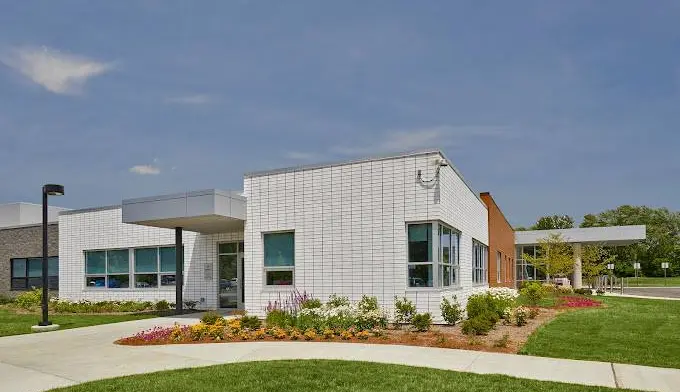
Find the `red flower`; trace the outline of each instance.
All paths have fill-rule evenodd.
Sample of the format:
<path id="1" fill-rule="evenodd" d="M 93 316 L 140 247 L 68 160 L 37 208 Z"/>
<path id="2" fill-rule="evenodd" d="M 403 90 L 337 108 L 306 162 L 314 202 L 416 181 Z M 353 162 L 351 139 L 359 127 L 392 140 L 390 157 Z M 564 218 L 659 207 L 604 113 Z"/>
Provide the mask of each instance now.
<path id="1" fill-rule="evenodd" d="M 573 308 L 590 307 L 597 307 L 601 305 L 600 302 L 589 298 L 581 297 L 569 296 L 565 296 L 560 298 L 560 306 L 565 307 Z"/>

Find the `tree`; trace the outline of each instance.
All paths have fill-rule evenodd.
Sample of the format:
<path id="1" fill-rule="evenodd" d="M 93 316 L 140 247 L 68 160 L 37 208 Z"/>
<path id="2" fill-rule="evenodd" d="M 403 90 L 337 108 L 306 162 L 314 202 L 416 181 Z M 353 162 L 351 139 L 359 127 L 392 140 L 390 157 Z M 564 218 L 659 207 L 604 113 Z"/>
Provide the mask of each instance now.
<path id="1" fill-rule="evenodd" d="M 561 277 L 565 277 L 574 271 L 574 263 L 572 247 L 564 241 L 560 234 L 551 234 L 546 237 L 538 240 L 537 251 L 537 256 L 526 254 L 523 255 L 524 260 L 532 264 L 537 269 L 545 274 L 548 278 Z"/>
<path id="2" fill-rule="evenodd" d="M 514 228 L 514 231 L 526 231 L 530 229 L 526 229 L 528 228 L 521 226 L 519 226 Z"/>
<path id="3" fill-rule="evenodd" d="M 611 255 L 607 248 L 600 245 L 584 245 L 581 252 L 582 274 L 588 284 L 593 288 L 595 284 L 595 278 L 605 272 L 607 264 L 614 262 L 616 255 Z"/>
<path id="4" fill-rule="evenodd" d="M 666 208 L 652 208 L 644 206 L 636 206 L 624 205 L 614 209 L 605 211 L 598 214 L 591 214 L 585 215 L 580 227 L 595 227 L 625 225 L 646 225 L 647 233 L 647 239 L 635 244 L 613 248 L 610 249 L 611 254 L 616 255 L 616 266 L 615 273 L 620 276 L 629 276 L 633 274 L 632 263 L 640 262 L 643 276 L 663 276 L 663 271 L 660 264 L 665 261 L 671 264 L 670 274 L 680 273 L 679 267 L 680 255 L 680 212 L 670 211 Z"/>
<path id="5" fill-rule="evenodd" d="M 574 228 L 574 222 L 573 218 L 568 215 L 552 215 L 550 216 L 546 216 L 539 218 L 536 224 L 531 227 L 532 230 L 539 230 L 562 229 Z"/>

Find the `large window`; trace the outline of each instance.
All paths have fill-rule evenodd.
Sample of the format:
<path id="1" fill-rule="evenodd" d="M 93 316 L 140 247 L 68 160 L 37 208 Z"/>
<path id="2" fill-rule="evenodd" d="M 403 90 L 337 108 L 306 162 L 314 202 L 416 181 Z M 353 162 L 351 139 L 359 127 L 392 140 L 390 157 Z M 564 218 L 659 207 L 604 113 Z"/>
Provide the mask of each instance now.
<path id="1" fill-rule="evenodd" d="M 42 258 L 15 258 L 10 260 L 11 266 L 11 290 L 28 290 L 32 288 L 42 288 Z M 59 273 L 58 262 L 58 257 L 48 257 L 48 288 L 52 290 L 58 290 L 58 277 Z"/>
<path id="2" fill-rule="evenodd" d="M 488 282 L 488 248 L 483 244 L 473 239 L 472 255 L 473 259 L 472 279 L 474 284 L 484 284 Z"/>
<path id="3" fill-rule="evenodd" d="M 115 289 L 126 288 L 156 288 L 160 286 L 175 286 L 175 247 L 151 247 L 153 248 L 124 249 L 89 251 L 85 251 L 86 277 L 86 286 L 93 288 L 108 288 Z M 129 261 L 133 255 L 133 263 Z"/>
<path id="4" fill-rule="evenodd" d="M 265 284 L 269 286 L 289 286 L 294 284 L 295 249 L 294 236 L 294 232 L 283 232 L 279 233 L 267 233 L 263 234 L 264 257 L 264 273 Z"/>
<path id="5" fill-rule="evenodd" d="M 541 248 L 534 246 L 517 246 L 517 262 L 516 266 L 517 272 L 517 281 L 542 281 L 546 279 L 545 274 L 538 270 L 531 264 L 524 259 L 524 254 L 527 254 L 533 257 L 541 257 Z"/>
<path id="6" fill-rule="evenodd" d="M 409 287 L 433 287 L 433 266 L 432 243 L 432 223 L 426 223 L 424 224 L 412 224 L 408 226 L 408 277 Z"/>
<path id="7" fill-rule="evenodd" d="M 459 283 L 458 279 L 459 273 L 459 233 L 447 226 L 439 224 L 439 247 L 440 251 L 439 256 L 439 282 L 438 286 L 445 287 L 455 286 Z"/>

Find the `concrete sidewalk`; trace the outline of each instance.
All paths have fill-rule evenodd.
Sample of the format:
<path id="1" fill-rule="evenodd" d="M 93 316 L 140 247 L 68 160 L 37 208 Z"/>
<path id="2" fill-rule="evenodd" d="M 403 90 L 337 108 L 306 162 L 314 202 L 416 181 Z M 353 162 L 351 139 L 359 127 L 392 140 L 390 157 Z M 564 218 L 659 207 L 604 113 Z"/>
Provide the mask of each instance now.
<path id="1" fill-rule="evenodd" d="M 591 385 L 666 392 L 677 391 L 680 384 L 680 369 L 667 369 L 586 361 L 559 359 L 423 347 L 315 342 L 244 342 L 240 343 L 130 347 L 113 345 L 114 340 L 157 325 L 188 324 L 198 321 L 191 317 L 150 319 L 39 334 L 0 338 L 0 383 L 2 391 L 23 392 L 36 392 L 98 379 L 171 369 L 239 362 L 284 359 L 332 359 L 366 361 L 407 365 L 486 374 L 503 374 L 523 378 Z"/>

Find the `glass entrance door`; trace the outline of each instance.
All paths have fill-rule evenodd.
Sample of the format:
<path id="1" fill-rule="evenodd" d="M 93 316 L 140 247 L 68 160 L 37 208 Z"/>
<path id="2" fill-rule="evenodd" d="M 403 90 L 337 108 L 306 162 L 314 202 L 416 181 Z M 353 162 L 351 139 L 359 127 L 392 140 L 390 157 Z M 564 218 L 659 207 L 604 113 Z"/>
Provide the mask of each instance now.
<path id="1" fill-rule="evenodd" d="M 242 308 L 242 297 L 243 293 L 242 286 L 242 268 L 243 252 L 244 242 L 230 242 L 218 244 L 219 292 L 219 306 L 222 308 Z"/>

